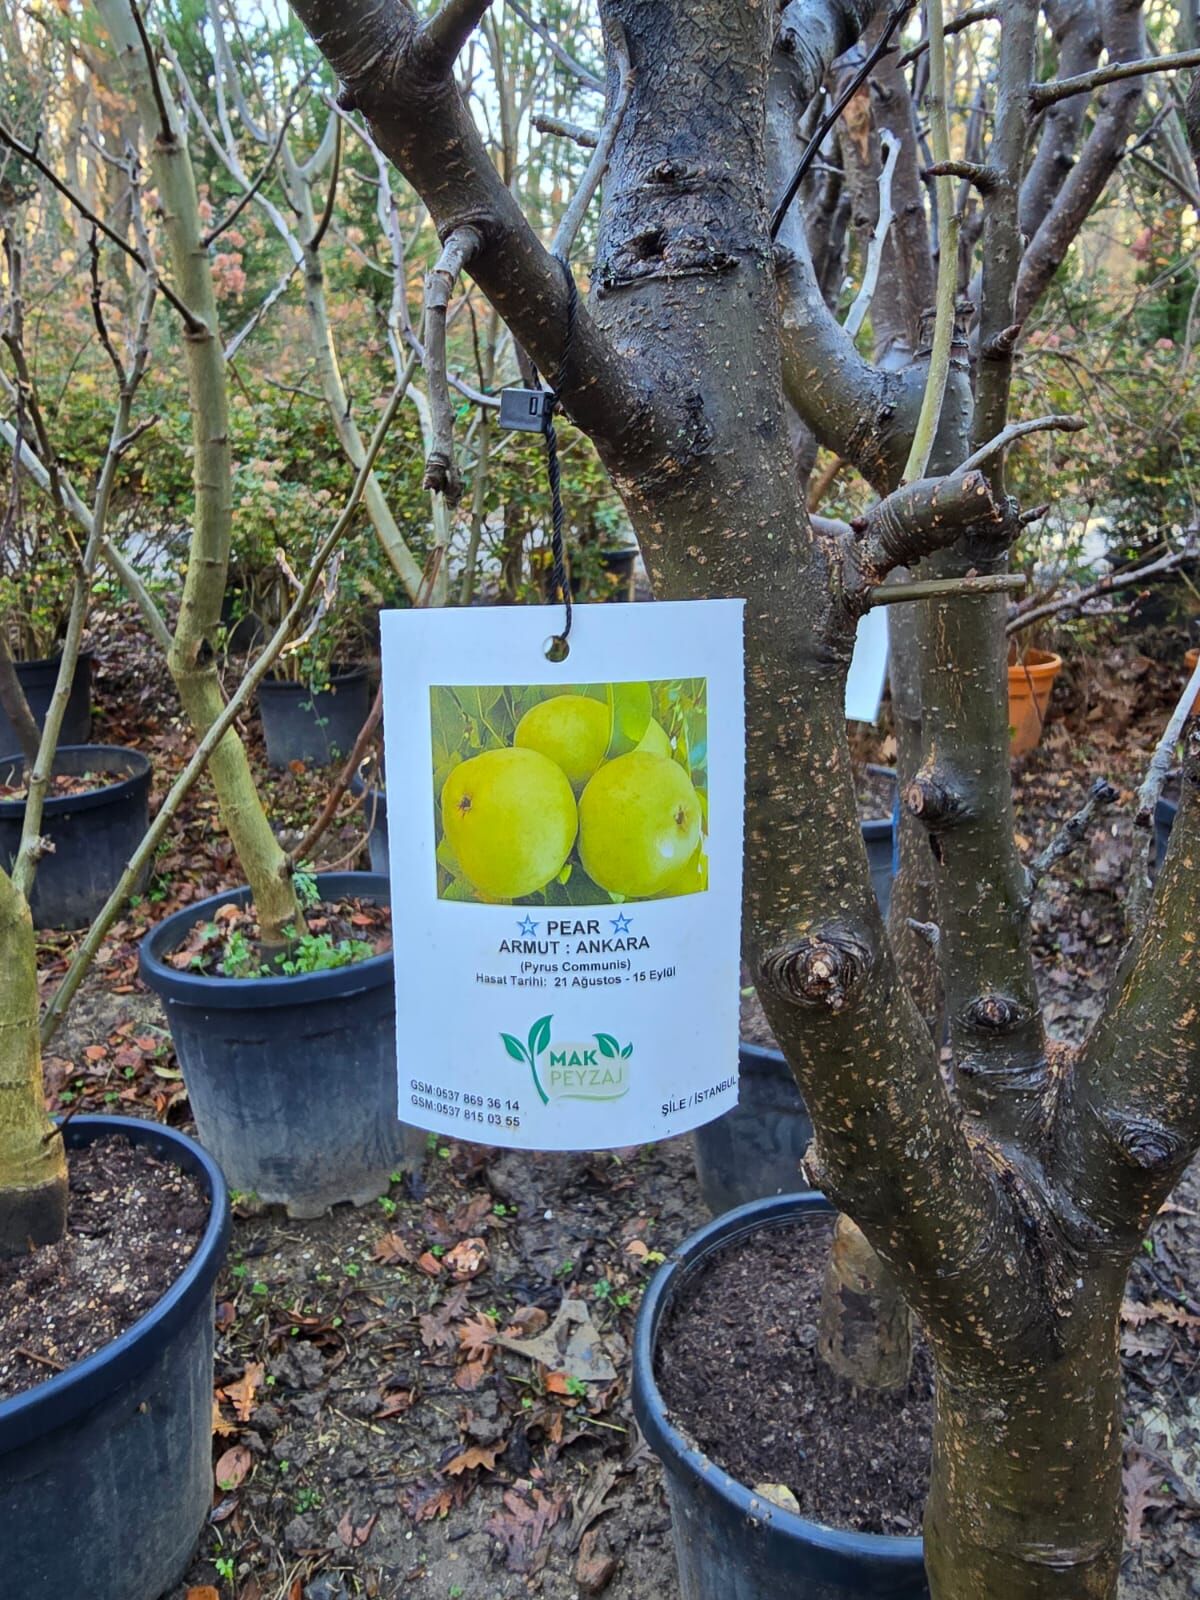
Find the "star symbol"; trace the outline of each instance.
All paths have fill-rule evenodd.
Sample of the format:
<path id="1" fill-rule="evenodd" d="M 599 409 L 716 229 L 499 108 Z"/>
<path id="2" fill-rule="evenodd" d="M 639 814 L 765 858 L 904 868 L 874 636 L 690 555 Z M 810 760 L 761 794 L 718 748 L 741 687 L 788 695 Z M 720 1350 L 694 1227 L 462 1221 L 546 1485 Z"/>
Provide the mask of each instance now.
<path id="1" fill-rule="evenodd" d="M 526 937 L 533 936 L 537 930 L 537 924 L 528 915 L 523 921 L 518 924 L 519 932 Z"/>
<path id="2" fill-rule="evenodd" d="M 620 935 L 628 933 L 631 923 L 631 919 L 620 913 L 617 918 L 612 920 L 612 926 L 615 934 Z"/>

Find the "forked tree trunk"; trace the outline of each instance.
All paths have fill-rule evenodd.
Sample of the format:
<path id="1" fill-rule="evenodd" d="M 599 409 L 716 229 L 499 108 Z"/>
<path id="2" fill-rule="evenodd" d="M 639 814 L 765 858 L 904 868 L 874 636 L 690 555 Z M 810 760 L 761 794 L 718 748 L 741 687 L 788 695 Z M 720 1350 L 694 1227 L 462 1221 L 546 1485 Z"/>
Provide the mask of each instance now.
<path id="1" fill-rule="evenodd" d="M 1200 910 L 1200 747 L 1190 753 L 1182 806 L 1152 916 L 1088 1045 L 1049 1071 L 1029 952 L 1027 883 L 1013 843 L 1001 603 L 960 596 L 964 574 L 998 572 L 1022 524 L 996 456 L 979 472 L 957 469 L 1005 427 L 1014 343 L 1013 306 L 1037 297 L 1052 252 L 1037 250 L 1025 276 L 1017 208 L 1032 128 L 1028 88 L 1035 74 L 1036 0 L 1005 0 L 984 222 L 975 394 L 968 389 L 964 348 L 942 412 L 946 455 L 931 479 L 899 489 L 928 363 L 893 373 L 866 360 L 828 311 L 797 209 L 772 238 L 768 221 L 796 160 L 797 132 L 831 66 L 882 8 L 871 0 L 600 0 L 603 21 L 627 40 L 634 86 L 606 176 L 592 289 L 567 362 L 564 406 L 595 442 L 635 525 L 657 595 L 746 597 L 745 943 L 768 1018 L 800 1082 L 817 1132 L 808 1164 L 821 1188 L 858 1224 L 920 1320 L 933 1349 L 938 1379 L 928 1563 L 935 1600 L 1111 1600 L 1120 1552 L 1117 1321 L 1121 1285 L 1141 1232 L 1200 1141 L 1200 980 L 1193 943 Z M 469 270 L 542 371 L 558 367 L 567 317 L 563 280 L 493 167 L 452 81 L 454 61 L 489 0 L 447 0 L 431 18 L 396 0 L 291 0 L 382 146 L 421 193 L 441 237 L 468 223 L 482 239 Z M 931 604 L 922 620 L 921 755 L 906 796 L 929 836 L 955 1072 L 944 1076 L 928 1023 L 905 983 L 872 897 L 842 716 L 845 675 L 856 619 L 891 570 L 930 562 L 960 594 Z M 793 471 L 784 394 L 818 440 L 851 463 L 883 498 L 852 528 L 812 527 Z M 1126 123 L 1102 114 L 1039 232 L 1070 241 L 1081 195 L 1118 155 L 1104 144 Z M 1139 32 L 1136 2 L 1104 8 L 1123 53 Z M 921 248 L 912 217 L 900 221 L 905 250 Z M 920 173 L 908 172 L 904 193 L 920 196 Z"/>
<path id="2" fill-rule="evenodd" d="M 173 287 L 190 311 L 194 322 L 183 333 L 192 426 L 195 499 L 187 575 L 168 665 L 189 719 L 200 736 L 212 725 L 224 704 L 213 645 L 227 579 L 232 523 L 232 486 L 225 364 L 209 263 L 202 240 L 194 176 L 177 111 L 159 73 L 158 93 L 127 0 L 97 0 L 97 7 L 134 94 L 145 135 L 163 215 Z M 241 739 L 231 728 L 215 749 L 209 764 L 224 823 L 251 888 L 264 943 L 276 946 L 286 943 L 288 929 L 303 929 L 303 919 L 292 883 L 289 864 L 264 811 Z"/>
<path id="3" fill-rule="evenodd" d="M 62 1238 L 66 1220 L 67 1172 L 62 1142 L 44 1111 L 38 1024 L 39 1006 L 35 936 L 28 902 L 15 890 L 8 875 L 0 870 L 0 1211 L 0 1255 L 20 1254 Z"/>

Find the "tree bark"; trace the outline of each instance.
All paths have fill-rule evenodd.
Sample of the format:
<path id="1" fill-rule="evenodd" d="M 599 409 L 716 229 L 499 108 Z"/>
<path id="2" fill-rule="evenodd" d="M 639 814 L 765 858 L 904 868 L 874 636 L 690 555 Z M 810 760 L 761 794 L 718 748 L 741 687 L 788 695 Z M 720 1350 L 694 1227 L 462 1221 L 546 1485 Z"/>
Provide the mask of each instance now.
<path id="1" fill-rule="evenodd" d="M 0 1255 L 14 1255 L 60 1240 L 65 1230 L 67 1202 L 67 1171 L 62 1142 L 44 1110 L 38 1023 L 38 996 L 35 934 L 27 901 L 15 890 L 8 875 L 0 870 L 0 1071 Z"/>
<path id="2" fill-rule="evenodd" d="M 908 1378 L 912 1353 L 911 1319 L 908 1308 L 874 1250 L 854 1223 L 845 1215 L 838 1217 L 823 1287 L 817 1350 L 832 1369 L 858 1387 L 883 1390 L 901 1387 Z"/>
<path id="3" fill-rule="evenodd" d="M 175 286 L 199 324 L 183 337 L 192 421 L 195 502 L 188 564 L 178 622 L 169 656 L 169 667 L 189 719 L 200 736 L 213 724 L 225 703 L 211 641 L 218 627 L 228 568 L 232 522 L 232 490 L 225 366 L 210 270 L 202 241 L 194 177 L 178 114 L 165 97 L 170 128 L 160 127 L 159 102 L 127 0 L 97 0 L 98 10 L 111 37 L 138 104 L 162 208 Z M 223 819 L 251 888 L 264 944 L 278 946 L 304 925 L 287 858 L 269 826 L 240 737 L 231 728 L 212 755 L 210 767 Z"/>

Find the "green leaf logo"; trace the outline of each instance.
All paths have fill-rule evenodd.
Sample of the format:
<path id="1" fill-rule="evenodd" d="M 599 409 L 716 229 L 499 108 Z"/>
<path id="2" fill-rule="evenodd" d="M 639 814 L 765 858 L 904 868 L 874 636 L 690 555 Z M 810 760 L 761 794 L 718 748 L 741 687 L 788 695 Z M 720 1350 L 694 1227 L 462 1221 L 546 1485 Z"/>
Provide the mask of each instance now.
<path id="1" fill-rule="evenodd" d="M 531 1061 L 535 1059 L 548 1048 L 550 1041 L 552 1016 L 548 1015 L 536 1021 L 530 1031 L 529 1038 L 529 1052 Z"/>
<path id="2" fill-rule="evenodd" d="M 603 1056 L 610 1059 L 617 1058 L 621 1053 L 619 1043 L 615 1037 L 606 1033 L 596 1033 L 595 1038 Z"/>
<path id="3" fill-rule="evenodd" d="M 523 1063 L 527 1063 L 528 1059 L 526 1055 L 525 1048 L 516 1038 L 509 1034 L 502 1032 L 501 1037 L 510 1058 Z"/>
<path id="4" fill-rule="evenodd" d="M 632 1055 L 633 1049 L 633 1044 L 631 1043 L 623 1048 L 620 1052 L 621 1057 L 627 1059 Z"/>

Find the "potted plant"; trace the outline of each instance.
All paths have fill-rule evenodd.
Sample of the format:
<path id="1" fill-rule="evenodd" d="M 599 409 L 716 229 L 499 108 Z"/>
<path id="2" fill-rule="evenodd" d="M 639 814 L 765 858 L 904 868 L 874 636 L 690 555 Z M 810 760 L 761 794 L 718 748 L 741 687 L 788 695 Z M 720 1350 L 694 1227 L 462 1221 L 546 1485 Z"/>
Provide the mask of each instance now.
<path id="1" fill-rule="evenodd" d="M 48 795 L 42 809 L 41 837 L 50 843 L 29 896 L 35 928 L 77 929 L 88 926 L 104 905 L 146 831 L 149 822 L 150 762 L 142 752 L 113 746 L 83 745 L 58 748 L 53 760 Z M 28 775 L 35 763 L 25 756 L 0 757 L 0 865 L 10 871 L 18 859 L 25 826 Z M 148 864 L 137 887 L 141 888 L 150 869 Z"/>
<path id="2" fill-rule="evenodd" d="M 43 727 L 61 661 L 61 648 L 69 614 L 73 584 L 70 565 L 53 541 L 54 530 L 40 517 L 21 517 L 0 549 L 0 650 L 11 662 L 26 705 L 37 727 Z M 91 733 L 92 651 L 81 647 L 71 679 L 60 739 L 62 745 L 86 745 Z M 15 719 L 5 704 L 9 698 L 0 691 L 0 753 L 21 750 L 23 742 L 19 732 L 19 709 Z"/>
<path id="3" fill-rule="evenodd" d="M 305 932 L 289 925 L 283 944 L 264 950 L 247 889 L 233 890 L 186 908 L 163 921 L 142 940 L 140 974 L 163 1002 L 202 1141 L 216 1154 L 231 1184 L 299 1217 L 317 1216 L 341 1200 L 363 1205 L 387 1191 L 395 1168 L 419 1163 L 423 1140 L 399 1121 L 388 878 L 372 873 L 296 874 L 306 919 Z"/>
<path id="4" fill-rule="evenodd" d="M 835 1209 L 818 1193 L 800 1192 L 755 1201 L 721 1215 L 685 1241 L 655 1275 L 641 1303 L 633 1351 L 633 1407 L 639 1426 L 664 1468 L 682 1590 L 688 1600 L 773 1600 L 794 1595 L 820 1600 L 860 1600 L 869 1595 L 888 1596 L 890 1600 L 928 1600 L 922 1542 L 915 1533 L 861 1533 L 804 1515 L 792 1492 L 778 1482 L 741 1483 L 695 1442 L 696 1418 L 682 1417 L 669 1406 L 662 1389 L 671 1389 L 671 1369 L 681 1352 L 670 1348 L 673 1318 L 680 1321 L 700 1300 L 706 1311 L 698 1321 L 739 1328 L 744 1313 L 753 1319 L 758 1306 L 736 1308 L 714 1294 L 705 1274 L 734 1250 L 791 1234 L 821 1231 L 822 1249 Z M 787 1416 L 779 1415 L 779 1432 L 791 1451 L 779 1450 L 790 1480 L 829 1477 L 831 1464 L 814 1460 L 815 1473 L 804 1469 L 806 1449 L 790 1436 Z M 841 1399 L 852 1407 L 854 1390 L 847 1383 Z M 794 1326 L 782 1343 L 795 1351 Z M 713 1381 L 701 1372 L 698 1383 Z"/>

